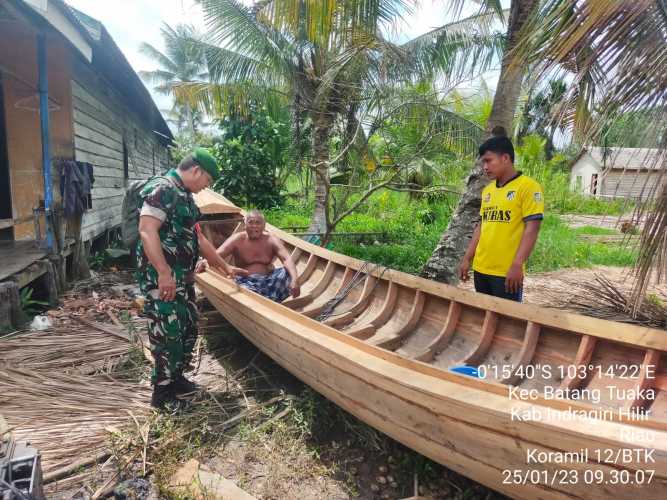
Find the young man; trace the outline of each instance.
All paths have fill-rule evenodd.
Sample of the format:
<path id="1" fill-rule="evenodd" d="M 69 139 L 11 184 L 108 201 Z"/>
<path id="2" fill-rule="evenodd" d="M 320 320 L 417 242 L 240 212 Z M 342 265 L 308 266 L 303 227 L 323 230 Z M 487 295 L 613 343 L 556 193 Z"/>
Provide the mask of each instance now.
<path id="1" fill-rule="evenodd" d="M 151 351 L 155 360 L 152 378 L 154 388 L 152 405 L 159 408 L 171 403 L 178 403 L 175 394 L 194 391 L 197 387 L 183 376 L 183 371 L 189 366 L 197 334 L 197 311 L 195 303 L 194 278 L 194 269 L 200 253 L 214 266 L 226 274 L 234 275 L 246 272 L 228 265 L 216 252 L 215 248 L 202 234 L 197 223 L 200 213 L 192 195 L 209 186 L 220 174 L 214 158 L 204 148 L 197 148 L 174 169 L 170 170 L 164 177 L 155 177 L 148 182 L 141 192 L 143 203 L 140 214 L 139 229 L 140 239 L 137 250 L 138 268 L 136 276 L 142 292 L 146 298 L 144 312 L 148 318 L 148 331 Z"/>
<path id="2" fill-rule="evenodd" d="M 514 151 L 512 143 L 507 137 L 496 136 L 489 139 L 479 147 L 479 155 L 485 172 L 492 182 L 483 189 L 480 213 L 481 221 L 475 229 L 471 241 L 459 267 L 459 274 L 462 281 L 467 281 L 471 262 L 474 272 L 474 284 L 477 292 L 520 302 L 522 301 L 523 282 L 526 262 L 536 242 L 544 212 L 544 202 L 542 188 L 537 182 L 514 169 Z"/>

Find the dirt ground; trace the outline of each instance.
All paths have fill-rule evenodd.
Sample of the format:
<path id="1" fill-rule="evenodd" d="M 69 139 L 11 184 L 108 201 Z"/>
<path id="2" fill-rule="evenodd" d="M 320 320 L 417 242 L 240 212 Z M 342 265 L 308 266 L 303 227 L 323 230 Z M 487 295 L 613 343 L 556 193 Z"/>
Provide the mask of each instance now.
<path id="1" fill-rule="evenodd" d="M 567 302 L 570 297 L 579 290 L 580 285 L 594 280 L 595 275 L 599 275 L 609 280 L 621 290 L 631 290 L 634 277 L 631 268 L 621 267 L 597 266 L 590 269 L 565 269 L 551 272 L 528 274 L 525 279 L 524 290 L 524 302 L 545 307 L 557 307 L 567 310 Z M 667 282 L 659 285 L 651 284 L 646 293 L 653 294 L 667 302 Z M 471 278 L 468 282 L 459 284 L 462 289 L 475 290 Z"/>

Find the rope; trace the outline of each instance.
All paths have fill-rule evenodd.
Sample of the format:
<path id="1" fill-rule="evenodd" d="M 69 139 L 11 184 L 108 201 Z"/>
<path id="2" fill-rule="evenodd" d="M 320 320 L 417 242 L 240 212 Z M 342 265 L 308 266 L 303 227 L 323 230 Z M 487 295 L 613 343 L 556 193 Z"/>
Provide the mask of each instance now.
<path id="1" fill-rule="evenodd" d="M 375 273 L 382 266 L 382 270 L 377 279 L 371 291 L 371 294 L 379 283 L 387 268 L 378 264 L 373 264 L 373 268 L 369 270 L 371 263 L 365 262 L 359 270 L 355 274 L 351 280 L 331 299 L 326 302 L 322 311 L 315 319 L 317 321 L 324 321 L 333 316 L 340 316 L 352 310 L 352 307 L 337 313 L 333 312 L 341 302 L 346 299 L 350 292 L 362 283 L 363 283 L 368 275 Z"/>

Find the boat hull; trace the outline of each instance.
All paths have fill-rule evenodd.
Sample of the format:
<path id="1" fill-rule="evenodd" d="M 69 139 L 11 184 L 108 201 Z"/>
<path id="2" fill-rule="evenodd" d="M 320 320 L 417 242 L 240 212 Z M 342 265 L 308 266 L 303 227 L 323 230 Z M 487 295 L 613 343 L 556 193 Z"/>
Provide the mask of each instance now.
<path id="1" fill-rule="evenodd" d="M 211 303 L 249 340 L 288 371 L 338 405 L 368 424 L 433 460 L 511 497 L 531 499 L 544 498 L 635 498 L 639 494 L 645 499 L 663 499 L 667 490 L 667 433 L 661 429 L 639 429 L 650 433 L 650 440 L 627 434 L 638 429 L 629 424 L 578 417 L 570 420 L 559 417 L 564 411 L 509 398 L 506 393 L 489 391 L 484 383 L 453 374 L 432 372 L 426 364 L 410 360 L 365 343 L 238 287 L 235 283 L 212 273 L 198 276 L 198 283 Z M 624 449 L 649 450 L 650 459 L 599 461 L 606 456 L 622 456 Z M 517 418 L 523 412 L 542 414 L 540 421 Z M 576 458 L 581 450 L 588 450 L 588 456 Z M 543 455 L 550 457 L 544 464 L 538 461 Z M 533 456 L 539 463 L 530 463 Z"/>

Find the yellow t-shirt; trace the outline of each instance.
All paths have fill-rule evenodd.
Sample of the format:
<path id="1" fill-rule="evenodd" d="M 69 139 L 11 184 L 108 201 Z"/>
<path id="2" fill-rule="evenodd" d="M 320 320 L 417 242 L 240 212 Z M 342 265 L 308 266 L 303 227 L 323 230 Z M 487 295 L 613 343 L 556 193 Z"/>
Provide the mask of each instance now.
<path id="1" fill-rule="evenodd" d="M 520 173 L 501 187 L 497 186 L 496 181 L 489 184 L 483 189 L 480 213 L 482 218 L 480 239 L 476 250 L 473 262 L 473 270 L 485 274 L 503 277 L 507 275 L 520 244 L 526 221 L 543 219 L 544 203 L 542 187 L 534 180 Z"/>

